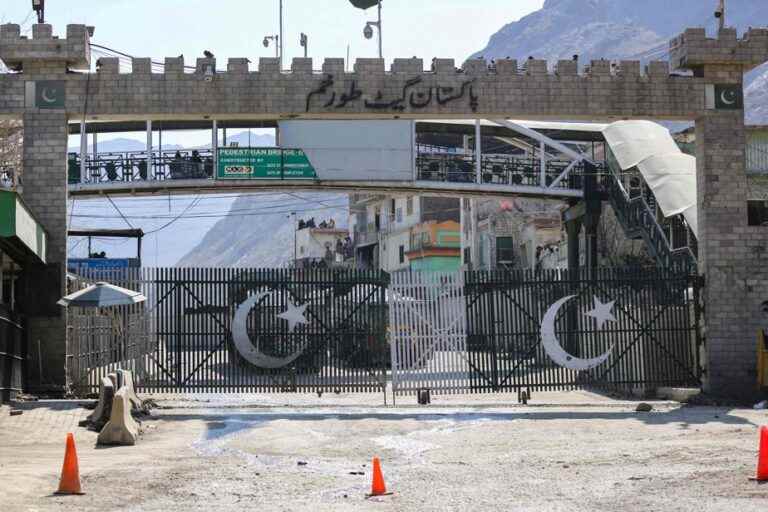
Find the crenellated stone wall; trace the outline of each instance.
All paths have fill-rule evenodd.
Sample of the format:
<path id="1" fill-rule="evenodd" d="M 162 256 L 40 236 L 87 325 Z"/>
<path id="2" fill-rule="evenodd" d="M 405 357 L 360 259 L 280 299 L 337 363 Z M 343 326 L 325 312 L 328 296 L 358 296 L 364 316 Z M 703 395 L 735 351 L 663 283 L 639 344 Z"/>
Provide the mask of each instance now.
<path id="1" fill-rule="evenodd" d="M 594 61 L 581 71 L 575 61 L 560 61 L 550 70 L 545 60 L 530 60 L 520 63 L 514 60 L 501 60 L 490 63 L 480 59 L 470 60 L 458 68 L 453 59 L 435 59 L 426 66 L 422 58 L 395 59 L 388 71 L 382 59 L 357 59 L 351 72 L 346 72 L 343 58 L 325 59 L 317 71 L 312 59 L 295 58 L 289 71 L 280 71 L 277 58 L 260 58 L 254 71 L 246 58 L 233 58 L 220 70 L 215 59 L 200 58 L 187 67 L 183 58 L 165 58 L 163 73 L 154 73 L 150 58 L 133 58 L 131 72 L 121 73 L 118 58 L 99 58 L 96 74 L 66 74 L 66 109 L 71 118 L 86 117 L 104 119 L 124 118 L 237 117 L 274 119 L 279 118 L 323 118 L 366 117 L 375 118 L 476 117 L 604 119 L 632 118 L 693 119 L 703 110 L 703 83 L 697 78 L 671 75 L 667 62 L 652 62 L 642 70 L 639 61 Z M 77 45 L 52 37 L 46 28 L 41 50 L 32 50 L 33 41 L 19 37 L 17 24 L 0 26 L 0 59 L 22 66 L 28 76 L 31 65 L 41 61 L 72 67 L 88 61 L 81 40 L 88 28 L 70 24 L 67 34 L 76 34 Z M 23 111 L 23 75 L 0 76 L 0 90 L 9 92 L 7 98 L 0 97 L 0 111 L 11 113 Z M 62 56 L 55 60 L 44 61 L 55 41 L 62 46 Z M 50 78 L 52 74 L 36 68 L 34 73 Z"/>

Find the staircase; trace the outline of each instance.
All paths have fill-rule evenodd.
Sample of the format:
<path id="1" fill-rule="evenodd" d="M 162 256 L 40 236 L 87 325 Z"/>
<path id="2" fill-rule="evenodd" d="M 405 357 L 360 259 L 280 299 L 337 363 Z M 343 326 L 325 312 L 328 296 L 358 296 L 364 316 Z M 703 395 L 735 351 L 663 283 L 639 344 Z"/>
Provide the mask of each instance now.
<path id="1" fill-rule="evenodd" d="M 628 238 L 637 239 L 643 239 L 649 254 L 657 263 L 660 267 L 679 272 L 690 272 L 695 271 L 697 264 L 696 257 L 689 247 L 673 249 L 663 229 L 656 220 L 655 214 L 644 197 L 640 196 L 631 198 L 625 189 L 619 176 L 620 170 L 616 161 L 610 155 L 607 161 L 607 172 L 603 175 L 601 180 L 603 188 L 607 194 L 619 222 L 622 226 Z"/>

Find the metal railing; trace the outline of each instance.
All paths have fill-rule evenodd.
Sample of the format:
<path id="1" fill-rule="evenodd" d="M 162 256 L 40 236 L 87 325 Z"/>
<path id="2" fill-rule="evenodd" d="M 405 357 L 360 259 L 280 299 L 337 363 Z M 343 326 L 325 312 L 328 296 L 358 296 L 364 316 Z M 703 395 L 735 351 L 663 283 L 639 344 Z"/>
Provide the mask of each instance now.
<path id="1" fill-rule="evenodd" d="M 213 152 L 209 149 L 194 150 L 188 149 L 172 149 L 161 151 L 153 151 L 150 158 L 146 151 L 108 152 L 87 155 L 85 163 L 85 176 L 82 175 L 81 162 L 78 153 L 70 153 L 68 163 L 68 179 L 70 183 L 102 184 L 138 181 L 159 181 L 181 179 L 213 179 L 215 175 Z M 499 154 L 488 154 L 482 156 L 481 183 L 488 184 L 518 186 L 541 186 L 542 164 L 538 158 Z M 422 151 L 418 153 L 416 163 L 418 180 L 438 182 L 469 183 L 477 182 L 474 156 L 470 154 Z M 546 187 L 556 182 L 554 189 L 583 189 L 584 163 L 572 164 L 570 160 L 551 159 L 545 160 L 544 179 Z M 569 176 L 557 180 L 570 165 Z M 598 172 L 604 166 L 598 162 Z"/>
<path id="2" fill-rule="evenodd" d="M 483 155 L 481 166 L 481 183 L 517 186 L 541 186 L 541 160 L 537 158 L 508 155 Z M 474 156 L 449 153 L 423 153 L 418 155 L 416 163 L 418 180 L 429 181 L 477 183 L 477 174 Z M 569 160 L 551 159 L 545 160 L 544 181 L 547 187 L 555 182 L 573 162 Z M 559 189 L 583 189 L 584 162 L 580 162 L 572 166 L 569 174 L 554 186 Z M 602 171 L 604 165 L 597 162 L 598 172 Z"/>
<path id="3" fill-rule="evenodd" d="M 172 149 L 174 150 L 153 151 L 150 158 L 146 151 L 118 152 L 97 153 L 86 158 L 86 176 L 81 175 L 81 162 L 77 153 L 70 153 L 68 161 L 68 179 L 70 183 L 100 183 L 142 181 L 153 180 L 157 181 L 179 179 L 212 179 L 214 175 L 214 159 L 212 150 Z"/>
<path id="4" fill-rule="evenodd" d="M 654 258 L 659 266 L 676 271 L 691 271 L 695 269 L 697 264 L 695 255 L 691 247 L 684 247 L 674 248 L 664 230 L 657 220 L 654 208 L 650 207 L 646 197 L 650 193 L 651 200 L 656 201 L 649 190 L 644 193 L 628 193 L 622 183 L 621 172 L 615 160 L 609 157 L 607 161 L 610 172 L 603 175 L 601 182 L 604 189 L 608 196 L 617 217 L 628 237 L 640 236 L 644 241 L 650 255 Z M 637 178 L 633 175 L 631 179 Z"/>

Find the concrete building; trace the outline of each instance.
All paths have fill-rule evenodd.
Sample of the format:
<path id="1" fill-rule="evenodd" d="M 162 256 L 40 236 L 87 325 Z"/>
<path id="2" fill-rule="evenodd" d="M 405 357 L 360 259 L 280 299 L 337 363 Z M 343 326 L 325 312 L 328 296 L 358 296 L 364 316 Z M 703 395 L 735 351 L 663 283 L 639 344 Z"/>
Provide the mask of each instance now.
<path id="1" fill-rule="evenodd" d="M 315 266 L 331 267 L 343 265 L 345 258 L 345 249 L 352 244 L 348 241 L 349 235 L 348 230 L 325 227 L 305 227 L 296 231 L 296 260 L 295 265 L 299 268 L 307 268 Z"/>
<path id="2" fill-rule="evenodd" d="M 377 196 L 351 195 L 350 200 L 350 230 L 354 234 L 356 261 L 359 268 L 379 268 L 388 272 L 402 271 L 413 267 L 409 255 L 414 248 L 412 244 L 421 239 L 413 234 L 431 230 L 429 226 L 445 222 L 454 222 L 458 225 L 460 203 L 458 199 L 426 196 Z M 421 261 L 418 266 L 432 266 L 431 255 L 418 257 Z M 452 269 L 456 271 L 459 267 L 458 259 Z M 446 267 L 444 260 L 441 265 L 434 263 L 435 266 Z M 437 245 L 443 244 L 435 239 Z"/>

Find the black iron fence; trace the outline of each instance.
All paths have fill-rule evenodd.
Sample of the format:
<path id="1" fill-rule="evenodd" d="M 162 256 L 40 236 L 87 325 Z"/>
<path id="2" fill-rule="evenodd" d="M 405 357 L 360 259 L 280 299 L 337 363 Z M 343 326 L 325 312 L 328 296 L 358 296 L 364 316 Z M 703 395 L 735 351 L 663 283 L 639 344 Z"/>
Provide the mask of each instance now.
<path id="1" fill-rule="evenodd" d="M 132 320 L 134 332 L 119 341 L 125 346 L 145 348 L 128 352 L 99 346 L 96 357 L 87 362 L 87 354 L 72 354 L 71 360 L 79 361 L 79 393 L 96 392 L 100 378 L 117 364 L 136 371 L 137 386 L 141 391 L 170 392 L 344 391 L 372 392 L 384 390 L 389 353 L 386 337 L 386 274 L 376 271 L 313 269 L 230 269 L 163 268 L 129 271 L 119 283 L 144 293 L 148 299 L 142 306 L 144 321 Z M 92 341 L 94 330 L 77 330 L 72 346 L 90 347 L 99 341 Z M 104 317 L 102 328 L 112 337 L 114 322 L 103 313 L 92 312 L 90 316 Z M 121 317 L 117 323 L 129 322 L 127 317 Z"/>
<path id="2" fill-rule="evenodd" d="M 479 272 L 466 273 L 467 345 L 471 389 L 478 391 L 529 390 L 554 390 L 590 387 L 640 391 L 661 386 L 699 386 L 701 375 L 699 361 L 700 334 L 699 277 L 686 272 L 641 268 L 600 269 Z M 604 362 L 586 370 L 572 370 L 555 360 L 561 348 L 564 364 L 576 365 L 605 356 Z M 545 336 L 547 312 L 554 312 L 552 328 L 554 338 Z M 601 304 L 611 304 L 604 309 L 610 314 L 601 326 L 596 316 Z"/>
<path id="3" fill-rule="evenodd" d="M 658 268 L 482 271 L 388 275 L 380 271 L 316 269 L 227 269 L 163 268 L 135 269 L 89 276 L 94 280 L 106 280 L 143 292 L 149 300 L 139 305 L 109 310 L 80 312 L 70 311 L 69 374 L 73 390 L 80 394 L 96 393 L 101 378 L 118 367 L 134 370 L 139 390 L 147 392 L 177 392 L 384 391 L 391 374 L 395 393 L 406 393 L 425 386 L 437 392 L 481 392 L 599 388 L 642 392 L 658 386 L 696 386 L 700 384 L 700 279 L 692 273 Z"/>
<path id="4" fill-rule="evenodd" d="M 23 391 L 24 375 L 24 368 L 26 356 L 26 346 L 22 324 L 22 319 L 0 303 L 0 403 L 15 399 L 16 395 Z"/>

